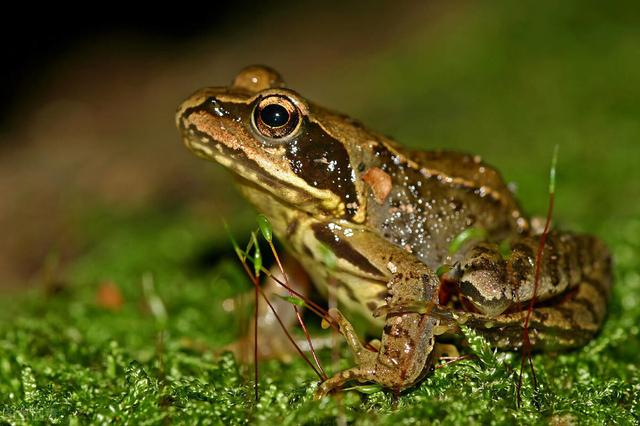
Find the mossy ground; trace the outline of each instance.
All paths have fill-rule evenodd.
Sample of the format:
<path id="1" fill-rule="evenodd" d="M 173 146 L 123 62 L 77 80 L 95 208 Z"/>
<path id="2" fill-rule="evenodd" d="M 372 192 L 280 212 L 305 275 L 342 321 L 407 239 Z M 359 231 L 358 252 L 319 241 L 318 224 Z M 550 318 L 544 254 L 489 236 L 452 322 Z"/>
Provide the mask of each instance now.
<path id="1" fill-rule="evenodd" d="M 287 365 L 273 361 L 261 364 L 260 401 L 255 404 L 249 370 L 237 364 L 230 355 L 214 356 L 211 350 L 235 340 L 248 316 L 221 310 L 221 301 L 250 289 L 220 227 L 201 223 L 186 211 L 90 212 L 77 226 L 96 242 L 70 266 L 63 281 L 0 303 L 0 423 L 159 423 L 168 420 L 178 423 L 242 424 L 253 422 L 267 424 L 331 424 L 340 419 L 361 424 L 408 424 L 419 420 L 445 424 L 476 423 L 512 424 L 581 423 L 640 423 L 640 228 L 639 117 L 640 79 L 638 50 L 640 31 L 625 7 L 564 2 L 557 6 L 506 2 L 487 6 L 471 6 L 443 24 L 457 29 L 438 28 L 336 76 L 326 77 L 334 86 L 324 94 L 336 98 L 338 107 L 416 147 L 448 147 L 480 153 L 519 185 L 519 196 L 528 212 L 545 214 L 548 164 L 554 144 L 560 144 L 556 220 L 562 226 L 594 233 L 606 240 L 615 255 L 615 286 L 609 317 L 599 337 L 580 350 L 561 354 L 543 354 L 533 357 L 539 382 L 534 396 L 529 375 L 524 379 L 522 408 L 515 407 L 514 372 L 520 359 L 512 354 L 495 354 L 473 335 L 469 340 L 477 358 L 442 368 L 395 402 L 389 393 L 365 395 L 352 392 L 320 401 L 311 399 L 317 377 L 300 360 Z M 123 303 L 111 309 L 99 302 L 99 288 L 108 281 L 121 290 Z M 320 353 L 332 372 L 350 365 L 350 358 L 345 349 L 339 365 L 330 365 L 328 350 Z M 247 236 L 251 213 L 231 224 Z M 348 94 L 368 91 L 361 97 Z"/>
<path id="2" fill-rule="evenodd" d="M 608 238 L 616 253 L 616 287 L 611 314 L 600 337 L 581 350 L 565 354 L 539 355 L 534 358 L 539 384 L 535 398 L 527 375 L 523 389 L 524 406 L 515 408 L 514 370 L 520 359 L 512 354 L 496 354 L 471 335 L 471 349 L 479 358 L 439 369 L 417 388 L 401 396 L 394 406 L 390 393 L 369 394 L 345 393 L 342 398 L 313 401 L 312 392 L 317 379 L 300 360 L 288 365 L 269 361 L 261 365 L 260 402 L 254 404 L 250 370 L 238 365 L 231 355 L 215 356 L 208 350 L 232 341 L 238 332 L 239 315 L 222 311 L 221 300 L 249 289 L 237 264 L 224 258 L 211 269 L 191 273 L 193 255 L 207 249 L 208 236 L 198 224 L 168 216 L 132 218 L 111 219 L 98 236 L 101 243 L 75 264 L 68 285 L 53 295 L 36 294 L 22 298 L 4 311 L 0 348 L 0 420 L 11 423 L 127 421 L 131 423 L 158 423 L 164 420 L 240 424 L 255 421 L 267 424 L 332 423 L 337 415 L 361 423 L 392 424 L 426 418 L 448 424 L 470 421 L 485 423 L 537 423 L 572 418 L 594 424 L 617 422 L 630 425 L 639 420 L 640 380 L 637 363 L 640 346 L 638 334 L 640 282 L 635 254 L 640 247 L 640 220 L 631 221 Z M 100 305 L 96 284 L 107 278 L 121 289 L 124 302 L 117 311 Z M 331 369 L 344 368 L 350 363 L 345 350 L 343 360 Z M 321 352 L 326 365 L 331 365 L 327 351 Z M 157 306 L 158 298 L 166 309 L 166 317 Z M 143 286 L 143 281 L 153 282 L 153 288 Z"/>

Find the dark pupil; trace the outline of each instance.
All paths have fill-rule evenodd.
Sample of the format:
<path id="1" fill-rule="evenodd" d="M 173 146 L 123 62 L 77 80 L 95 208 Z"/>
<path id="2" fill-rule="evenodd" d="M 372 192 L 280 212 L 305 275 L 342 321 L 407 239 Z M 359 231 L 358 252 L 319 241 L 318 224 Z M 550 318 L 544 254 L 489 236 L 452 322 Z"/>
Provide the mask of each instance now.
<path id="1" fill-rule="evenodd" d="M 260 113 L 260 117 L 264 124 L 270 127 L 279 127 L 285 125 L 289 120 L 289 114 L 286 108 L 278 104 L 270 104 L 263 108 Z"/>

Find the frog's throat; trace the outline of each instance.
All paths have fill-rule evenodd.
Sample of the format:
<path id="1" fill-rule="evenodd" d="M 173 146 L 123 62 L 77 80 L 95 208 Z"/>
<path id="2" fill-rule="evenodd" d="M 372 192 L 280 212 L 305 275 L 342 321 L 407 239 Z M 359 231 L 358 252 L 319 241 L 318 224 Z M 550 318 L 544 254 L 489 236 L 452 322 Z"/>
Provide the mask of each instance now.
<path id="1" fill-rule="evenodd" d="M 323 200 L 318 199 L 296 187 L 282 183 L 283 186 L 279 187 L 275 185 L 263 185 L 263 182 L 257 183 L 240 175 L 234 173 L 236 184 L 245 198 L 260 212 L 264 214 L 272 221 L 284 221 L 283 231 L 293 216 L 301 215 L 314 218 L 320 220 L 331 220 L 341 217 L 341 211 L 336 209 L 333 205 L 324 206 Z"/>

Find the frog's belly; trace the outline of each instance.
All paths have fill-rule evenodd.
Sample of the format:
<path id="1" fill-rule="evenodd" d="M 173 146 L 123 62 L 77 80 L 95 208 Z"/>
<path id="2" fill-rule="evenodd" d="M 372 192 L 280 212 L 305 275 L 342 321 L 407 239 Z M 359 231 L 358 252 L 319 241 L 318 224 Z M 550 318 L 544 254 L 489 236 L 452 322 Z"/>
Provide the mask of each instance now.
<path id="1" fill-rule="evenodd" d="M 376 328 L 381 328 L 384 324 L 384 317 L 375 318 L 372 313 L 380 306 L 384 304 L 387 293 L 386 281 L 374 280 L 337 267 L 332 270 L 312 259 L 301 258 L 300 262 L 309 274 L 316 287 L 324 298 L 336 297 L 340 308 L 360 315 Z"/>

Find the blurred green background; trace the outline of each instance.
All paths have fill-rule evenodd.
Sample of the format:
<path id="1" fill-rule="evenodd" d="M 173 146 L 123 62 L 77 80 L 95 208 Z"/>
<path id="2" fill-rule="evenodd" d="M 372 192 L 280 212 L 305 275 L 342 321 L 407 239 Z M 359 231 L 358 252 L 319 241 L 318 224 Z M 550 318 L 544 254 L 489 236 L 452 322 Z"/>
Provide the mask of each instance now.
<path id="1" fill-rule="evenodd" d="M 279 2 L 203 12 L 189 36 L 169 37 L 131 30 L 135 25 L 81 37 L 45 62 L 12 92 L 11 103 L 5 103 L 0 139 L 0 298 L 0 419 L 5 422 L 99 422 L 111 420 L 244 423 L 283 420 L 290 423 L 383 422 L 427 418 L 447 424 L 494 421 L 498 423 L 639 422 L 640 382 L 638 371 L 640 304 L 640 144 L 640 10 L 634 2 L 414 2 L 322 3 Z M 220 223 L 225 218 L 240 241 L 247 239 L 256 215 L 231 187 L 231 179 L 220 167 L 194 159 L 180 144 L 172 119 L 178 102 L 203 85 L 226 85 L 242 66 L 262 62 L 280 70 L 290 87 L 318 103 L 350 115 L 406 145 L 423 149 L 448 148 L 479 154 L 516 184 L 521 205 L 532 215 L 545 215 L 547 200 L 548 170 L 554 145 L 560 145 L 554 222 L 560 227 L 597 234 L 610 244 L 616 259 L 616 286 L 609 320 L 601 336 L 584 349 L 569 354 L 535 357 L 542 383 L 538 396 L 525 387 L 525 407 L 515 408 L 510 369 L 518 363 L 515 357 L 457 364 L 438 371 L 417 390 L 401 398 L 395 411 L 388 395 L 346 395 L 344 400 L 314 403 L 307 389 L 315 379 L 303 364 L 265 363 L 261 404 L 253 407 L 247 374 L 230 357 L 219 359 L 210 353 L 235 339 L 248 319 L 239 312 L 224 312 L 221 302 L 248 289 Z M 340 366 L 349 366 L 351 361 L 345 350 Z M 189 22 L 189 12 L 174 18 Z"/>

